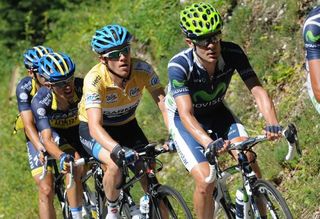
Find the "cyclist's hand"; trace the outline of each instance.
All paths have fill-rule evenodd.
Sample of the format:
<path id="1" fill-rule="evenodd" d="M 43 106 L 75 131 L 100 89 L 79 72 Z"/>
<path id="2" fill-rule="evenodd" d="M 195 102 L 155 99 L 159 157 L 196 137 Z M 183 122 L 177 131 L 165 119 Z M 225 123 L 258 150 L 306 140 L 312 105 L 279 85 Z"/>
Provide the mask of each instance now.
<path id="1" fill-rule="evenodd" d="M 125 151 L 123 147 L 121 147 L 118 143 L 112 150 L 110 154 L 110 156 L 113 161 L 118 167 L 122 167 L 124 163 L 125 159 Z"/>
<path id="2" fill-rule="evenodd" d="M 215 162 L 215 156 L 220 154 L 226 151 L 227 150 L 227 146 L 231 143 L 229 141 L 225 141 L 221 138 L 220 138 L 216 140 L 211 142 L 207 147 L 207 149 L 205 151 L 205 155 L 211 165 L 212 164 Z"/>
<path id="3" fill-rule="evenodd" d="M 128 164 L 132 164 L 136 162 L 134 161 L 137 161 L 139 157 L 138 158 L 138 153 L 134 150 L 133 149 L 125 148 L 125 163 Z"/>
<path id="4" fill-rule="evenodd" d="M 40 164 L 44 164 L 45 160 L 45 154 L 46 150 L 43 145 L 42 147 L 38 148 L 39 154 L 39 161 L 42 163 Z"/>
<path id="5" fill-rule="evenodd" d="M 169 139 L 170 140 L 165 141 L 162 147 L 167 151 L 169 151 L 171 153 L 176 152 L 176 146 L 173 140 Z"/>
<path id="6" fill-rule="evenodd" d="M 265 129 L 265 133 L 267 138 L 270 140 L 274 140 L 278 139 L 282 137 L 282 127 L 278 124 L 276 125 L 267 125 Z"/>
<path id="7" fill-rule="evenodd" d="M 69 170 L 69 162 L 74 162 L 74 157 L 71 155 L 64 153 L 63 152 L 60 156 L 60 171 L 63 173 L 67 173 Z"/>

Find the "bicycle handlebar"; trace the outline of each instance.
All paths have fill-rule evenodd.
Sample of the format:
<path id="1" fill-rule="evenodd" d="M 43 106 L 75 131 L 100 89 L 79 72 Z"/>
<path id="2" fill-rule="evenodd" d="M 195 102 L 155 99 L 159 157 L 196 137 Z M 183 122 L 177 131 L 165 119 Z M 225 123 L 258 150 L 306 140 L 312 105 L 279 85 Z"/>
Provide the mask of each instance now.
<path id="1" fill-rule="evenodd" d="M 299 145 L 296 127 L 295 128 L 294 124 L 290 123 L 287 129 L 283 130 L 283 137 L 284 135 L 288 144 L 288 152 L 285 158 L 286 160 L 290 160 L 293 159 L 295 149 L 296 149 L 299 156 L 302 156 L 302 152 L 300 147 Z M 250 149 L 258 143 L 261 142 L 266 141 L 268 140 L 266 136 L 264 135 L 259 135 L 255 137 L 251 137 L 244 141 L 240 143 L 236 144 L 231 144 L 227 147 L 228 151 L 235 150 L 245 151 Z M 216 178 L 216 163 L 210 163 L 210 171 L 208 176 L 206 177 L 205 182 L 208 183 L 212 183 Z"/>
<path id="2" fill-rule="evenodd" d="M 67 186 L 67 189 L 70 189 L 72 187 L 73 183 L 74 179 L 73 181 L 74 176 L 73 171 L 73 167 L 78 166 L 83 166 L 85 164 L 85 160 L 84 158 L 80 158 L 80 159 L 73 161 L 75 162 L 70 161 L 69 164 L 70 167 L 69 182 Z M 54 158 L 52 157 L 48 157 L 50 156 L 46 154 L 44 157 L 44 162 L 43 166 L 42 173 L 39 178 L 41 180 L 43 180 L 47 173 L 47 169 L 48 161 L 50 160 L 54 160 Z"/>

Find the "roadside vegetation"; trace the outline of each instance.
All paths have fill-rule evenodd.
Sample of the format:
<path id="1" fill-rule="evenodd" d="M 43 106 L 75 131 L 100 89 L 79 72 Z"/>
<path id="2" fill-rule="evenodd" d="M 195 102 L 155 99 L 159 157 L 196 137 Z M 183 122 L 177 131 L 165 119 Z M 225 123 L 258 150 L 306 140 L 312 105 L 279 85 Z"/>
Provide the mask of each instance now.
<path id="1" fill-rule="evenodd" d="M 0 0 L 0 34 L 1 66 L 0 77 L 0 116 L 0 218 L 35 218 L 37 214 L 37 192 L 29 168 L 23 132 L 13 136 L 12 129 L 17 112 L 17 108 L 14 93 L 16 82 L 15 77 L 19 79 L 26 75 L 24 68 L 22 55 L 25 49 L 31 46 L 41 44 L 52 47 L 56 51 L 62 51 L 70 55 L 75 60 L 77 76 L 83 77 L 98 60 L 95 54 L 91 51 L 90 42 L 95 30 L 107 24 L 118 23 L 128 28 L 134 36 L 133 49 L 134 54 L 152 63 L 165 86 L 167 82 L 167 64 L 171 57 L 186 46 L 179 28 L 179 11 L 185 6 L 176 0 L 122 0 L 93 1 L 77 0 L 68 1 L 62 0 L 14 1 Z M 279 119 L 284 126 L 291 122 L 295 123 L 299 132 L 299 138 L 303 151 L 303 157 L 289 162 L 283 161 L 288 147 L 284 141 L 264 144 L 256 148 L 264 177 L 274 182 L 287 200 L 295 218 L 312 218 L 314 213 L 320 208 L 320 159 L 319 116 L 308 98 L 305 87 L 304 53 L 301 34 L 301 30 L 305 16 L 317 2 L 309 0 L 265 0 L 261 1 L 245 0 L 214 0 L 209 2 L 218 8 L 224 19 L 223 39 L 233 41 L 241 45 L 249 56 L 250 61 L 275 103 Z M 236 73 L 226 98 L 229 105 L 245 125 L 251 135 L 261 134 L 265 124 L 255 105 L 249 92 Z M 161 181 L 178 189 L 186 199 L 190 208 L 192 208 L 192 180 L 181 164 L 177 154 L 162 157 L 165 167 L 161 174 Z M 136 116 L 151 141 L 162 141 L 168 137 L 159 112 L 150 97 L 146 94 Z M 233 161 L 225 155 L 223 159 L 227 166 Z M 187 4 L 197 1 L 191 0 Z"/>

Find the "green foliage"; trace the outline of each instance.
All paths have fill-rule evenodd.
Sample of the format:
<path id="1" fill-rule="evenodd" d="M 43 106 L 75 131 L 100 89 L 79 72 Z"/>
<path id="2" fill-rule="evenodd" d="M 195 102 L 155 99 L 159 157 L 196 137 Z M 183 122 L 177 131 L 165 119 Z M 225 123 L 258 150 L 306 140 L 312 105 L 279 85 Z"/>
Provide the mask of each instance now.
<path id="1" fill-rule="evenodd" d="M 2 1 L 0 3 L 2 13 L 0 22 L 1 32 L 0 47 L 2 54 L 0 58 L 1 69 L 0 97 L 0 112 L 3 116 L 1 121 L 0 146 L 2 157 L 0 161 L 0 218 L 34 218 L 37 213 L 37 191 L 28 166 L 23 133 L 11 137 L 11 127 L 17 113 L 15 99 L 9 101 L 8 94 L 10 87 L 11 72 L 18 65 L 23 72 L 22 53 L 26 48 L 41 43 L 54 49 L 68 53 L 77 64 L 77 76 L 83 76 L 98 62 L 96 54 L 91 51 L 90 42 L 95 30 L 107 24 L 116 23 L 126 26 L 135 37 L 133 44 L 133 54 L 152 63 L 163 84 L 167 83 L 167 64 L 170 58 L 186 46 L 179 28 L 179 10 L 186 6 L 175 0 L 154 1 L 150 0 L 124 0 L 120 2 L 115 0 L 100 1 L 56 0 L 48 2 L 41 1 Z M 264 177 L 275 182 L 289 203 L 295 217 L 310 218 L 320 202 L 319 191 L 319 159 L 320 155 L 318 123 L 319 119 L 303 88 L 304 79 L 303 60 L 303 47 L 301 37 L 301 22 L 306 12 L 299 8 L 312 8 L 306 1 L 284 0 L 274 1 L 270 0 L 254 1 L 215 0 L 210 2 L 220 11 L 224 19 L 224 40 L 233 41 L 241 45 L 249 57 L 251 63 L 274 100 L 281 124 L 293 122 L 297 125 L 304 156 L 289 162 L 283 161 L 287 148 L 286 142 L 267 143 L 257 148 L 258 158 Z M 230 107 L 246 126 L 249 133 L 253 135 L 260 134 L 264 125 L 264 121 L 254 104 L 249 92 L 239 76 L 234 76 L 226 97 Z M 169 184 L 179 190 L 192 208 L 193 181 L 176 154 L 163 156 L 164 170 L 159 173 L 161 182 Z M 137 117 L 142 127 L 151 141 L 164 140 L 167 136 L 160 113 L 151 97 L 146 93 L 138 109 Z M 233 161 L 227 155 L 222 162 L 228 165 Z M 191 0 L 186 5 L 197 1 Z M 15 211 L 19 204 L 19 212 Z"/>

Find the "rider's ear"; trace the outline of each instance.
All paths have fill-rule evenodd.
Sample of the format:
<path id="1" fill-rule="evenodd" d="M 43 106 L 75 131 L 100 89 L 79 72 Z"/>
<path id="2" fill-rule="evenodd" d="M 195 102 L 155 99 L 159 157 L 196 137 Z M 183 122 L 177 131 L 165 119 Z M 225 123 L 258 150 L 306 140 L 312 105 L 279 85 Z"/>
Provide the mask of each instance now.
<path id="1" fill-rule="evenodd" d="M 106 64 L 107 62 L 106 58 L 102 56 L 99 56 L 99 59 L 101 63 Z"/>
<path id="2" fill-rule="evenodd" d="M 187 38 L 185 38 L 185 41 L 190 48 L 194 48 L 194 44 L 191 39 Z"/>
<path id="3" fill-rule="evenodd" d="M 52 88 L 52 84 L 50 82 L 46 81 L 45 83 L 44 81 L 44 86 L 45 86 L 50 89 Z"/>

